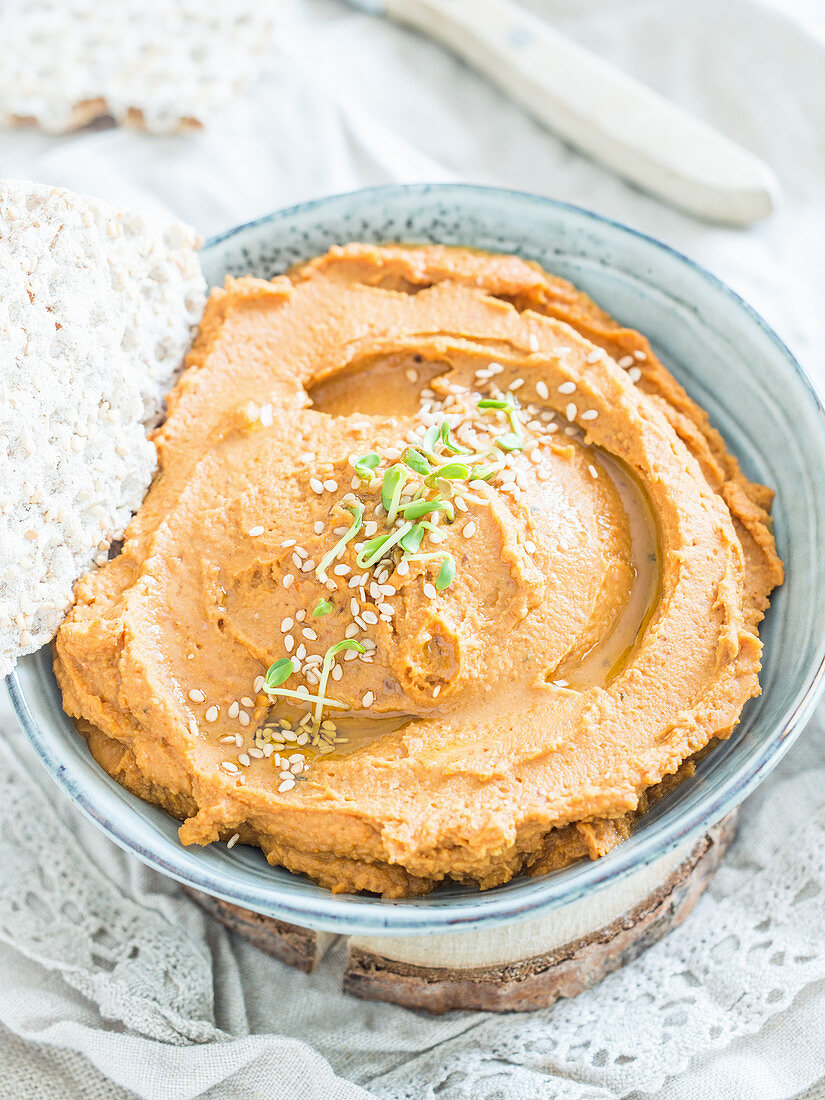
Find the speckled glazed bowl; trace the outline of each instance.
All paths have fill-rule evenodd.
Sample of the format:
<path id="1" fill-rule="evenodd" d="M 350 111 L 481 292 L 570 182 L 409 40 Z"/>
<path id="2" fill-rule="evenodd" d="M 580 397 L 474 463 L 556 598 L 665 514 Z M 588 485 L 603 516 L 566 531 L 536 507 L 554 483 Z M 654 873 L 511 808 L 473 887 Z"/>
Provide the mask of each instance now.
<path id="1" fill-rule="evenodd" d="M 584 861 L 538 879 L 523 877 L 484 893 L 447 885 L 426 898 L 390 902 L 367 896 L 333 895 L 303 877 L 267 865 L 259 851 L 216 844 L 206 848 L 180 846 L 175 820 L 123 790 L 95 763 L 62 710 L 48 648 L 22 661 L 8 683 L 17 713 L 46 768 L 71 799 L 121 846 L 178 880 L 257 912 L 311 928 L 361 935 L 432 933 L 491 926 L 580 904 L 690 844 L 734 807 L 768 774 L 803 728 L 822 689 L 825 656 L 825 418 L 814 388 L 785 346 L 752 309 L 713 276 L 661 243 L 589 212 L 527 194 L 461 185 L 389 186 L 320 200 L 278 212 L 208 242 L 201 258 L 208 282 L 219 285 L 226 273 L 271 276 L 334 245 L 356 240 L 442 242 L 522 255 L 573 281 L 616 317 L 646 334 L 665 363 L 709 414 L 750 477 L 776 488 L 775 523 L 779 550 L 787 566 L 787 581 L 776 595 L 761 634 L 765 646 L 761 697 L 748 703 L 733 736 L 703 759 L 695 774 L 645 816 L 630 839 L 598 862 Z"/>

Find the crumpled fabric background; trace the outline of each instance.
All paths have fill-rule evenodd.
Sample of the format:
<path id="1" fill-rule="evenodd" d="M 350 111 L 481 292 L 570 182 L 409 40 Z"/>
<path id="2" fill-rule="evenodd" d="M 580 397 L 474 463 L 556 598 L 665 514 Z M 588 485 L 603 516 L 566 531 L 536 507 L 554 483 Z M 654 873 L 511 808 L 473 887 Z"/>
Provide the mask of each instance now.
<path id="1" fill-rule="evenodd" d="M 456 1013 L 437 1019 L 385 1005 L 360 1003 L 338 992 L 343 946 L 334 947 L 316 974 L 307 977 L 269 959 L 207 919 L 172 883 L 123 854 L 75 811 L 44 776 L 3 699 L 0 717 L 0 1094 L 9 1100 L 67 1098 L 339 1100 L 501 1100 L 635 1098 L 766 1100 L 825 1095 L 825 709 L 746 806 L 740 837 L 709 891 L 685 925 L 635 963 L 573 1001 L 523 1016 Z M 331 0 L 296 5 L 262 76 L 201 135 L 160 139 L 112 128 L 56 139 L 34 132 L 0 133 L 0 172 L 95 193 L 111 201 L 173 211 L 207 235 L 294 201 L 383 181 L 460 179 L 528 189 L 586 205 L 660 237 L 705 264 L 755 305 L 825 385 L 825 273 L 821 255 L 825 232 L 825 17 L 817 0 L 614 0 L 533 0 L 530 6 L 563 30 L 752 148 L 776 169 L 783 187 L 782 206 L 770 220 L 745 232 L 705 226 L 655 203 L 568 150 L 478 77 L 426 40 Z"/>

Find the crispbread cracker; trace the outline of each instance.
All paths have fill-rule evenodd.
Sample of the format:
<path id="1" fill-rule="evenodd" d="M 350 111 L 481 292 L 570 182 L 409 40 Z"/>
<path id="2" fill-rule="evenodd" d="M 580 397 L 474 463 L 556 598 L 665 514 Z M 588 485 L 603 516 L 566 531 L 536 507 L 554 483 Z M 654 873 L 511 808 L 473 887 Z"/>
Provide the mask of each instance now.
<path id="1" fill-rule="evenodd" d="M 149 485 L 156 463 L 154 445 L 147 439 L 145 426 L 156 420 L 203 308 L 205 287 L 197 256 L 198 240 L 194 231 L 176 222 L 156 222 L 67 191 L 19 181 L 0 181 L 0 675 L 9 672 L 18 656 L 35 650 L 52 638 L 71 601 L 73 581 L 96 561 L 105 559 L 110 542 L 120 537 Z"/>
<path id="2" fill-rule="evenodd" d="M 103 116 L 159 134 L 200 126 L 225 104 L 254 75 L 272 41 L 274 0 L 221 0 L 220 4 L 197 0 L 121 0 L 103 5 L 97 0 L 5 0 L 0 5 L 0 41 L 4 57 L 0 69 L 0 125 L 34 123 L 50 132 L 66 132 Z"/>

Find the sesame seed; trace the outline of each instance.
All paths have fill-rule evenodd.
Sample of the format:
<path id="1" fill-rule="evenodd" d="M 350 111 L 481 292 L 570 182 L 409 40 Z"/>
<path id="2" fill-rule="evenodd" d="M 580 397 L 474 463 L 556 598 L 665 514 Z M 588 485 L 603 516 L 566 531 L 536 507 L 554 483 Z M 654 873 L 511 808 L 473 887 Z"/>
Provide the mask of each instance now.
<path id="1" fill-rule="evenodd" d="M 228 709 L 228 714 L 229 718 L 233 719 L 237 717 L 239 712 L 239 705 L 238 701 L 233 701 L 230 705 Z"/>
<path id="2" fill-rule="evenodd" d="M 636 360 L 643 361 L 647 359 L 647 356 L 645 352 L 641 350 L 637 350 L 633 353 Z"/>
<path id="3" fill-rule="evenodd" d="M 333 479 L 328 479 L 323 483 L 325 489 L 331 492 L 337 491 L 338 487 L 338 483 Z"/>
<path id="4" fill-rule="evenodd" d="M 627 375 L 630 382 L 634 384 L 640 380 L 642 375 L 641 370 L 637 367 L 633 367 L 628 370 Z"/>
<path id="5" fill-rule="evenodd" d="M 286 617 L 282 622 L 280 628 L 282 633 L 287 633 L 291 629 L 294 624 L 294 620 L 290 617 Z"/>
<path id="6" fill-rule="evenodd" d="M 524 544 L 526 552 L 531 555 L 535 554 L 537 548 L 535 543 L 530 540 L 526 540 Z"/>
<path id="7" fill-rule="evenodd" d="M 599 360 L 602 357 L 603 353 L 601 349 L 595 349 L 586 356 L 586 363 L 592 364 Z"/>
<path id="8" fill-rule="evenodd" d="M 205 720 L 211 723 L 217 720 L 219 711 L 217 706 L 213 705 L 206 710 L 205 716 Z"/>
<path id="9" fill-rule="evenodd" d="M 245 711 L 241 711 L 238 715 L 238 720 L 241 725 L 245 727 L 250 724 L 250 717 Z"/>
<path id="10" fill-rule="evenodd" d="M 264 752 L 261 748 L 255 747 L 250 747 L 247 754 L 251 757 L 259 759 L 264 757 Z"/>
<path id="11" fill-rule="evenodd" d="M 313 629 L 309 628 L 303 628 L 302 633 L 303 637 L 309 640 L 317 640 L 318 635 Z"/>
<path id="12" fill-rule="evenodd" d="M 509 388 L 512 392 L 520 388 L 524 385 L 524 378 L 518 378 L 511 382 Z"/>
<path id="13" fill-rule="evenodd" d="M 598 471 L 594 465 L 590 464 L 588 467 L 588 470 L 592 478 L 598 478 Z"/>
<path id="14" fill-rule="evenodd" d="M 303 565 L 303 560 L 297 553 L 293 553 L 291 557 L 292 562 L 296 569 L 301 570 Z"/>
<path id="15" fill-rule="evenodd" d="M 582 411 L 581 418 L 584 421 L 590 421 L 595 420 L 598 416 L 598 411 L 591 409 L 583 412 Z"/>
<path id="16" fill-rule="evenodd" d="M 624 368 L 628 368 L 634 364 L 634 359 L 633 355 L 625 355 L 617 360 L 617 366 Z"/>
<path id="17" fill-rule="evenodd" d="M 308 558 L 300 567 L 303 572 L 308 572 L 314 569 L 316 564 L 313 558 Z"/>
<path id="18" fill-rule="evenodd" d="M 251 537 L 256 537 L 262 535 L 264 532 L 264 527 L 260 525 L 256 525 L 249 529 L 248 534 Z"/>
<path id="19" fill-rule="evenodd" d="M 232 849 L 240 838 L 239 833 L 235 832 L 230 838 L 227 842 L 227 849 Z"/>
<path id="20" fill-rule="evenodd" d="M 337 682 L 341 680 L 343 676 L 343 669 L 337 665 L 333 667 L 332 676 L 333 680 Z"/>
<path id="21" fill-rule="evenodd" d="M 396 569 L 397 574 L 403 577 L 409 575 L 409 565 L 407 561 L 402 560 L 398 565 Z"/>
<path id="22" fill-rule="evenodd" d="M 476 533 L 477 527 L 476 523 L 471 520 L 463 527 L 462 533 L 465 538 L 472 538 L 475 533 Z"/>
<path id="23" fill-rule="evenodd" d="M 291 653 L 295 643 L 293 635 L 287 635 L 284 639 L 284 646 L 287 652 L 287 653 Z"/>
<path id="24" fill-rule="evenodd" d="M 295 787 L 295 780 L 290 778 L 285 780 L 279 785 L 278 790 L 279 793 L 284 793 L 291 790 Z"/>
<path id="25" fill-rule="evenodd" d="M 231 773 L 235 773 L 239 771 L 238 766 L 234 763 L 230 761 L 223 761 L 221 765 L 222 768 Z"/>
<path id="26" fill-rule="evenodd" d="M 575 404 L 571 402 L 566 407 L 565 414 L 568 421 L 572 421 L 575 419 L 577 412 L 577 408 Z"/>
<path id="27" fill-rule="evenodd" d="M 423 585 L 423 591 L 425 596 L 429 599 L 433 599 L 437 598 L 437 591 L 435 587 L 432 583 L 428 582 Z"/>
<path id="28" fill-rule="evenodd" d="M 241 764 L 246 767 L 250 766 L 251 761 L 249 755 L 245 752 L 238 755 L 238 759 Z"/>
<path id="29" fill-rule="evenodd" d="M 350 638 L 354 637 L 358 632 L 357 625 L 353 623 L 348 625 L 345 632 L 345 637 Z"/>
<path id="30" fill-rule="evenodd" d="M 247 696 L 243 696 L 241 700 L 241 704 L 245 706 L 250 707 L 254 706 L 254 700 Z"/>
<path id="31" fill-rule="evenodd" d="M 376 534 L 378 530 L 378 526 L 377 522 L 373 521 L 368 521 L 364 526 L 364 535 L 368 538 L 372 537 Z"/>
<path id="32" fill-rule="evenodd" d="M 378 606 L 382 618 L 391 618 L 395 612 L 393 605 L 386 603 L 380 603 Z"/>
<path id="33" fill-rule="evenodd" d="M 534 352 L 538 351 L 539 347 L 539 342 L 537 336 L 532 332 L 528 334 L 528 346 L 531 351 Z"/>
<path id="34" fill-rule="evenodd" d="M 433 699 L 437 698 L 440 693 L 442 685 L 439 684 L 434 687 L 432 695 Z"/>
<path id="35" fill-rule="evenodd" d="M 253 685 L 253 690 L 257 693 L 261 691 L 265 683 L 265 679 L 261 674 L 255 678 Z"/>
<path id="36" fill-rule="evenodd" d="M 314 523 L 314 531 L 317 535 L 323 533 L 325 526 L 323 520 L 319 520 Z"/>
<path id="37" fill-rule="evenodd" d="M 405 376 L 409 382 L 414 383 L 418 380 L 418 372 L 412 368 L 408 368 L 405 372 Z"/>
<path id="38" fill-rule="evenodd" d="M 572 381 L 567 381 L 559 385 L 558 392 L 567 395 L 572 394 L 576 389 L 576 384 Z"/>
<path id="39" fill-rule="evenodd" d="M 197 703 L 203 703 L 205 700 L 205 694 L 201 691 L 197 689 L 193 689 L 189 691 L 189 698 L 192 702 Z"/>
<path id="40" fill-rule="evenodd" d="M 350 603 L 350 610 L 353 616 L 358 616 L 360 610 L 360 606 L 357 599 L 354 597 L 352 597 Z"/>
<path id="41" fill-rule="evenodd" d="M 197 737 L 199 734 L 197 724 L 193 718 L 189 718 L 188 727 L 189 731 L 193 736 Z"/>
<path id="42" fill-rule="evenodd" d="M 295 612 L 295 617 L 296 621 L 300 623 L 305 621 L 306 617 L 306 610 L 302 608 Z"/>
<path id="43" fill-rule="evenodd" d="M 286 548 L 291 547 L 296 545 L 296 540 L 295 538 L 284 540 L 281 544 L 281 548 Z"/>
<path id="44" fill-rule="evenodd" d="M 378 619 L 375 613 L 366 609 L 362 614 L 361 618 L 362 617 L 364 621 L 372 625 L 377 625 Z"/>
<path id="45" fill-rule="evenodd" d="M 539 380 L 535 386 L 536 392 L 541 399 L 546 400 L 549 398 L 549 389 L 545 381 Z"/>
<path id="46" fill-rule="evenodd" d="M 324 492 L 324 486 L 322 482 L 317 478 L 314 477 L 310 479 L 310 486 L 313 490 L 315 492 L 320 495 Z"/>
<path id="47" fill-rule="evenodd" d="M 296 656 L 299 660 L 303 660 L 306 656 L 307 652 L 305 645 L 302 643 L 297 646 L 296 652 Z M 298 690 L 300 691 L 300 687 Z"/>
<path id="48" fill-rule="evenodd" d="M 287 589 L 291 587 L 294 582 L 294 576 L 291 574 L 286 574 L 283 578 L 282 583 L 284 588 Z"/>
<path id="49" fill-rule="evenodd" d="M 333 571 L 334 575 L 341 576 L 347 576 L 351 571 L 351 567 L 345 564 L 340 564 L 335 567 Z"/>

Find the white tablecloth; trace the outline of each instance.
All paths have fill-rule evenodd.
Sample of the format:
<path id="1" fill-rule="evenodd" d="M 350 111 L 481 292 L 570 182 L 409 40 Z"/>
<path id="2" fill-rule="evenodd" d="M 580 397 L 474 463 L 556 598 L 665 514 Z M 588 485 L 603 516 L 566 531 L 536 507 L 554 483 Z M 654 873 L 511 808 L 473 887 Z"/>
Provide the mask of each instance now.
<path id="1" fill-rule="evenodd" d="M 774 775 L 746 805 L 741 839 L 687 924 L 632 965 L 574 1001 L 522 1017 L 457 1012 L 440 1019 L 346 998 L 337 990 L 344 954 L 335 948 L 314 976 L 298 975 L 214 925 L 171 883 L 120 852 L 81 817 L 44 777 L 4 702 L 0 706 L 0 1092 L 4 1098 L 243 1098 L 505 1100 L 636 1097 L 766 1099 L 825 1095 L 825 855 L 825 714 L 822 710 Z M 591 207 L 654 234 L 703 262 L 755 305 L 821 381 L 825 381 L 825 146 L 825 18 L 818 0 L 692 0 L 536 0 L 530 5 L 557 26 L 749 146 L 774 166 L 783 187 L 782 207 L 768 222 L 743 232 L 704 226 L 639 194 L 565 148 L 482 80 L 427 41 L 330 0 L 297 6 L 263 75 L 201 135 L 160 139 L 123 130 L 101 130 L 57 139 L 26 131 L 0 134 L 0 172 L 92 192 L 117 203 L 167 207 L 208 235 L 291 202 L 369 184 L 403 180 L 468 180 L 533 190 Z"/>

